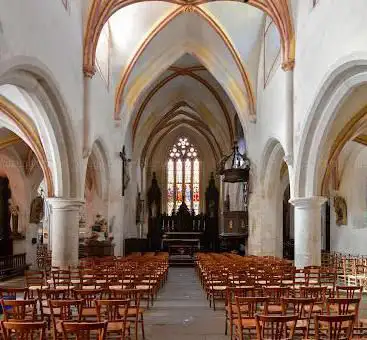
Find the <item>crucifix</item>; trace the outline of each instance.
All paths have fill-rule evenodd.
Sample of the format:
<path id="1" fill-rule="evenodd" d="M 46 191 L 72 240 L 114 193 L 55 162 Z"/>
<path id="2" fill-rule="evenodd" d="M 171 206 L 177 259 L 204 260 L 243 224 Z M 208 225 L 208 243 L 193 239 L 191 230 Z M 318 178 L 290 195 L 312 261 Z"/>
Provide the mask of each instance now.
<path id="1" fill-rule="evenodd" d="M 121 159 L 122 159 L 122 196 L 124 196 L 125 190 L 126 189 L 130 179 L 128 171 L 128 163 L 130 163 L 131 159 L 128 159 L 126 155 L 125 146 L 124 147 L 123 145 L 122 150 L 119 154 Z"/>

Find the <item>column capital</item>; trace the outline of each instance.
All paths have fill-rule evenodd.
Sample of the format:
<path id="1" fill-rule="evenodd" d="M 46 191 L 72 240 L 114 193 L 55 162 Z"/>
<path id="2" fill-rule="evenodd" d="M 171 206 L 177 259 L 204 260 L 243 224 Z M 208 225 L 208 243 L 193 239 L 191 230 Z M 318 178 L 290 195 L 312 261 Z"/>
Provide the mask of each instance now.
<path id="1" fill-rule="evenodd" d="M 293 71 L 293 70 L 295 66 L 295 60 L 293 59 L 289 59 L 291 60 L 288 60 L 282 63 L 282 68 L 285 72 L 292 71 Z"/>
<path id="2" fill-rule="evenodd" d="M 71 199 L 55 197 L 51 197 L 53 198 L 47 198 L 47 202 L 51 205 L 53 209 L 61 210 L 74 211 L 81 209 L 79 208 L 86 202 L 76 199 Z"/>
<path id="3" fill-rule="evenodd" d="M 303 209 L 314 208 L 319 207 L 327 201 L 327 198 L 322 196 L 313 196 L 309 197 L 293 198 L 288 201 L 296 208 Z"/>

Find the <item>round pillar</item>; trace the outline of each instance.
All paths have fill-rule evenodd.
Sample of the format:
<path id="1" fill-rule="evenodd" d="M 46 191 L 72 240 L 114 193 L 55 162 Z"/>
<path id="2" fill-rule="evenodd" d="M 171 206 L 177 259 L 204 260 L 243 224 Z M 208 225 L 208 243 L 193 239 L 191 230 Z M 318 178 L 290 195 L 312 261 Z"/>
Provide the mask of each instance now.
<path id="1" fill-rule="evenodd" d="M 328 200 L 324 197 L 313 196 L 315 197 L 299 198 L 290 199 L 290 203 L 295 207 L 294 213 L 295 253 L 295 265 L 297 268 L 301 268 L 312 265 L 321 265 L 321 205 Z"/>
<path id="2" fill-rule="evenodd" d="M 81 205 L 85 203 L 81 201 L 72 199 L 54 198 L 49 198 L 48 201 L 51 206 L 51 214 L 50 218 L 51 222 L 52 244 L 52 266 L 55 266 L 65 268 L 69 266 L 77 266 L 79 261 L 79 214 Z"/>

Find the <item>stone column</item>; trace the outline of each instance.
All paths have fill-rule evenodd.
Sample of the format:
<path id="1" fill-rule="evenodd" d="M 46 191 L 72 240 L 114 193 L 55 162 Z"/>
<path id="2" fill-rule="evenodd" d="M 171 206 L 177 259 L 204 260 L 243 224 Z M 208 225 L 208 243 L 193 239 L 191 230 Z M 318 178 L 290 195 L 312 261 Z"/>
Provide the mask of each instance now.
<path id="1" fill-rule="evenodd" d="M 293 165 L 293 135 L 294 129 L 293 125 L 294 97 L 294 71 L 293 73 L 294 66 L 294 62 L 287 62 L 282 65 L 282 67 L 285 72 L 285 113 L 286 125 L 285 134 L 286 132 L 285 141 L 285 156 L 288 165 Z"/>
<path id="2" fill-rule="evenodd" d="M 78 257 L 79 245 L 79 214 L 80 208 L 83 202 L 75 199 L 53 198 L 49 198 L 48 201 L 51 206 L 51 217 L 50 215 L 51 222 L 52 244 L 52 266 L 57 266 L 63 268 L 69 266 L 77 266 L 79 261 Z"/>
<path id="3" fill-rule="evenodd" d="M 312 196 L 314 197 L 296 198 L 289 200 L 295 207 L 294 213 L 295 253 L 295 265 L 297 268 L 301 268 L 312 265 L 321 265 L 321 206 L 326 201 L 325 197 Z"/>

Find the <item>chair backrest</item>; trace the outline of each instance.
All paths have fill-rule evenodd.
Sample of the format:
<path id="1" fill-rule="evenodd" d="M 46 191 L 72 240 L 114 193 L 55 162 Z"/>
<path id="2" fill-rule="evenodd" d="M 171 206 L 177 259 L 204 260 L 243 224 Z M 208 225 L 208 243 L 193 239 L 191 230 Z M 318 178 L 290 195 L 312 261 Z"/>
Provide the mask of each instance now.
<path id="1" fill-rule="evenodd" d="M 337 285 L 336 288 L 336 296 L 342 298 L 340 297 L 353 298 L 362 298 L 363 287 L 361 286 L 343 286 Z"/>
<path id="2" fill-rule="evenodd" d="M 101 340 L 105 340 L 107 331 L 107 321 L 103 322 L 69 322 L 61 321 L 64 339 L 67 340 L 73 339 L 78 340 L 88 340 L 92 339 Z M 93 338 L 92 336 L 93 333 Z"/>
<path id="3" fill-rule="evenodd" d="M 15 320 L 25 320 L 26 318 L 30 321 L 35 321 L 36 317 L 36 300 L 32 299 L 33 300 L 7 300 L 1 299 L 1 305 L 3 310 L 4 316 L 4 321 Z"/>
<path id="4" fill-rule="evenodd" d="M 98 321 L 122 321 L 126 326 L 126 322 L 129 306 L 129 300 L 96 300 L 96 305 L 97 315 Z"/>
<path id="5" fill-rule="evenodd" d="M 332 314 L 332 310 L 331 306 L 336 306 L 337 308 L 337 314 L 341 315 L 352 314 L 357 315 L 359 310 L 360 300 L 360 298 L 329 298 L 326 300 L 327 312 L 329 315 Z"/>
<path id="6" fill-rule="evenodd" d="M 256 314 L 255 316 L 256 324 L 257 340 L 290 340 L 294 338 L 296 324 L 298 317 L 297 315 L 279 316 L 262 315 Z"/>
<path id="7" fill-rule="evenodd" d="M 74 290 L 74 295 L 75 299 L 79 300 L 83 300 L 83 308 L 95 308 L 95 300 L 100 299 L 101 299 L 103 291 L 100 289 L 82 289 L 80 290 Z"/>
<path id="8" fill-rule="evenodd" d="M 23 322 L 17 321 L 15 322 L 5 321 L 1 323 L 3 334 L 5 340 L 17 339 L 28 340 L 46 340 L 46 334 L 47 322 Z"/>
<path id="9" fill-rule="evenodd" d="M 350 340 L 352 339 L 355 316 L 353 315 L 321 315 L 315 314 L 315 339 L 318 340 L 324 339 L 327 340 Z"/>
<path id="10" fill-rule="evenodd" d="M 260 307 L 264 308 L 263 309 L 262 313 L 267 314 L 268 312 L 268 308 L 269 298 L 265 297 L 237 297 L 239 296 L 235 297 L 236 305 L 236 309 L 239 315 L 240 320 L 241 319 L 248 318 L 252 319 L 254 318 L 256 313 L 260 312 Z"/>
<path id="11" fill-rule="evenodd" d="M 35 286 L 40 286 L 45 285 L 45 273 L 42 271 L 26 271 L 25 274 L 25 279 L 26 285 L 27 287 L 37 285 Z"/>
<path id="12" fill-rule="evenodd" d="M 66 321 L 75 321 L 80 322 L 82 314 L 82 300 L 49 300 L 49 304 L 50 308 L 52 322 L 55 332 L 56 330 L 56 325 L 59 320 Z"/>
<path id="13" fill-rule="evenodd" d="M 307 287 L 301 287 L 300 289 L 300 293 L 301 297 L 309 298 L 313 298 L 317 304 L 322 303 L 322 304 L 325 303 L 326 299 L 326 295 L 327 287 L 309 286 Z"/>
<path id="14" fill-rule="evenodd" d="M 15 300 L 17 297 L 18 296 L 25 300 L 27 299 L 29 295 L 29 291 L 28 288 L 19 288 L 5 287 L 1 287 L 0 290 L 0 298 L 10 299 Z"/>
<path id="15" fill-rule="evenodd" d="M 281 303 L 281 299 L 285 297 L 289 297 L 290 288 L 288 287 L 274 286 L 266 286 L 264 287 L 263 288 L 263 292 L 264 296 L 269 297 L 270 301 L 270 303 L 280 304 Z"/>
<path id="16" fill-rule="evenodd" d="M 140 290 L 131 288 L 132 289 L 116 289 L 114 288 L 109 290 L 109 297 L 112 299 L 125 300 L 129 300 L 130 302 L 130 307 L 134 308 L 139 309 L 140 305 L 141 297 L 141 292 Z"/>

